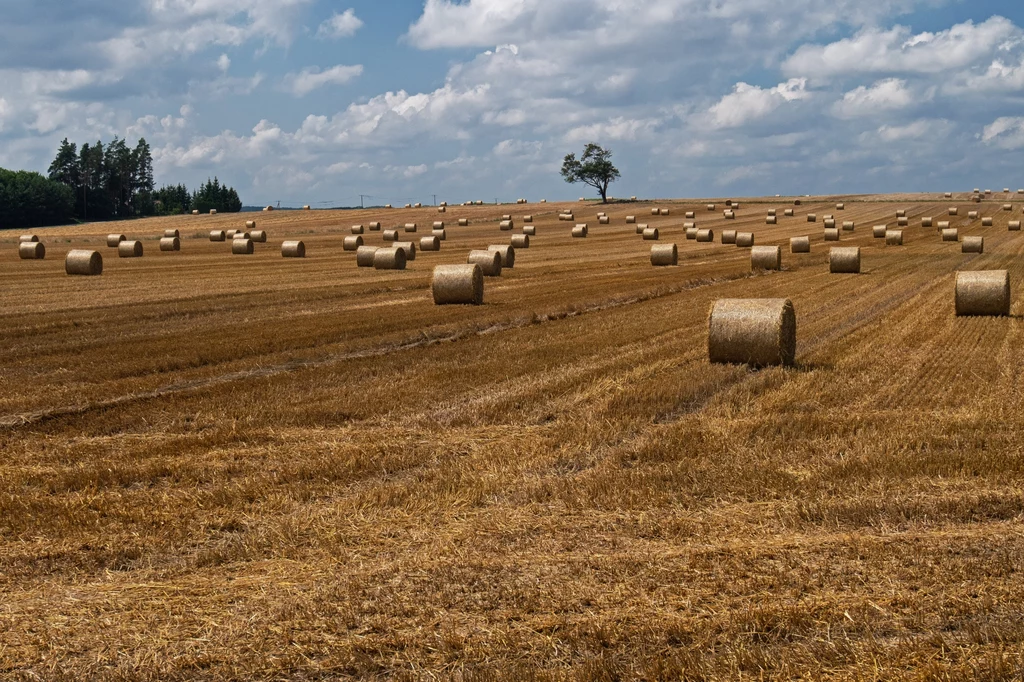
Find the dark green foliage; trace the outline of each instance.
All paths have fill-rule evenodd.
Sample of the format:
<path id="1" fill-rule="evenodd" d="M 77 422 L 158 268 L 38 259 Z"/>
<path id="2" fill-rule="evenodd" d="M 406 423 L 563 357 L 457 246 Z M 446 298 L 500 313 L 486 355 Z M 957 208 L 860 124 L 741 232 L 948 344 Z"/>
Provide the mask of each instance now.
<path id="1" fill-rule="evenodd" d="M 0 229 L 29 228 L 65 224 L 73 222 L 74 198 L 71 189 L 63 184 L 49 180 L 38 173 L 0 169 Z"/>
<path id="2" fill-rule="evenodd" d="M 609 184 L 620 177 L 619 171 L 611 162 L 612 152 L 590 142 L 585 148 L 582 156 L 578 161 L 575 154 L 568 154 L 564 159 L 561 172 L 564 179 L 569 183 L 583 183 L 594 187 L 600 194 L 603 202 L 607 204 L 607 193 Z"/>

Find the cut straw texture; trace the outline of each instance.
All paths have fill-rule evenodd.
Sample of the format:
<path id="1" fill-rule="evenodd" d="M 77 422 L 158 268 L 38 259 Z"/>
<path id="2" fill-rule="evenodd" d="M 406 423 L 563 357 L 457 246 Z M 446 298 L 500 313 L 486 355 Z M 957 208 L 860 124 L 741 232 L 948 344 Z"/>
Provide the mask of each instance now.
<path id="1" fill-rule="evenodd" d="M 709 360 L 713 363 L 744 364 L 756 367 L 781 365 L 790 366 L 795 363 L 796 340 L 796 319 L 794 307 L 789 299 L 720 299 L 713 304 L 709 317 L 708 348 Z"/>
<path id="2" fill-rule="evenodd" d="M 1010 314 L 1011 302 L 1011 292 L 1009 274 L 1007 270 L 958 272 L 955 284 L 955 310 L 957 316 L 1006 316 Z"/>

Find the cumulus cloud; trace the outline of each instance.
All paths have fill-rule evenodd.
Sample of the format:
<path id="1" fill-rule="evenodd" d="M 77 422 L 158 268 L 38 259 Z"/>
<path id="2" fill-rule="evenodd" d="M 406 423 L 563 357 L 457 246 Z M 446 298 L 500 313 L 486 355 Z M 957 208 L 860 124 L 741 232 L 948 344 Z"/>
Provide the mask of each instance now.
<path id="1" fill-rule="evenodd" d="M 728 128 L 737 127 L 765 117 L 786 103 L 805 99 L 810 96 L 806 89 L 807 79 L 795 78 L 769 89 L 764 89 L 741 82 L 736 84 L 732 93 L 723 97 L 708 111 L 712 128 Z"/>
<path id="2" fill-rule="evenodd" d="M 344 65 L 338 65 L 321 71 L 318 67 L 311 67 L 304 69 L 299 74 L 290 74 L 285 77 L 286 87 L 297 96 L 304 96 L 315 90 L 328 85 L 344 85 L 359 77 L 363 72 L 363 65 L 348 66 Z"/>
<path id="3" fill-rule="evenodd" d="M 1024 147 L 1024 117 L 1001 117 L 984 127 L 981 138 L 984 143 L 1007 150 L 1016 150 Z"/>
<path id="4" fill-rule="evenodd" d="M 354 10 L 350 8 L 341 14 L 335 13 L 332 17 L 320 24 L 316 34 L 317 38 L 330 38 L 334 39 L 351 37 L 364 25 L 362 20 L 357 17 Z"/>
<path id="5" fill-rule="evenodd" d="M 914 104 L 915 99 L 905 80 L 891 78 L 876 82 L 870 86 L 860 86 L 853 90 L 845 93 L 842 99 L 832 107 L 832 114 L 842 118 L 854 118 L 864 116 L 878 116 L 894 110 L 904 109 Z"/>

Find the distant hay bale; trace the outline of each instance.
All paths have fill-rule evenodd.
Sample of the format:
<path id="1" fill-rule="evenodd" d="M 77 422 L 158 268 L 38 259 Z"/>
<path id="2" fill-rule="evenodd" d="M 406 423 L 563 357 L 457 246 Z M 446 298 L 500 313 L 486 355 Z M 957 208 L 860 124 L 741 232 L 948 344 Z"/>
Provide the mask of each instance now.
<path id="1" fill-rule="evenodd" d="M 731 199 L 727 199 L 724 204 L 728 207 L 732 207 L 733 206 L 733 202 Z"/>
<path id="2" fill-rule="evenodd" d="M 985 227 L 992 227 L 993 225 L 993 218 L 991 217 L 983 217 L 982 220 L 982 226 Z"/>
<path id="3" fill-rule="evenodd" d="M 716 205 L 712 203 L 710 203 L 706 205 L 707 211 L 712 212 L 716 210 Z"/>
<path id="4" fill-rule="evenodd" d="M 383 241 L 388 242 L 393 242 L 397 241 L 399 237 L 399 233 L 397 229 L 393 229 L 391 230 L 384 230 L 382 233 L 382 237 Z"/>
<path id="5" fill-rule="evenodd" d="M 458 225 L 461 227 L 467 227 L 469 224 L 469 220 L 465 218 L 460 218 L 458 221 Z"/>
<path id="6" fill-rule="evenodd" d="M 784 214 L 785 217 L 794 217 L 795 213 L 794 209 L 785 209 Z"/>
<path id="7" fill-rule="evenodd" d="M 429 236 L 420 237 L 419 246 L 420 251 L 439 251 L 441 247 L 441 241 L 439 237 L 434 235 Z"/>
<path id="8" fill-rule="evenodd" d="M 304 242 L 300 241 L 283 241 L 281 247 L 281 251 L 282 257 L 291 258 L 305 258 L 306 252 Z M 361 239 L 361 237 L 357 237 L 356 238 Z"/>
<path id="9" fill-rule="evenodd" d="M 524 215 L 522 219 L 524 223 L 532 223 L 533 221 L 533 216 L 532 214 L 530 215 Z"/>
<path id="10" fill-rule="evenodd" d="M 817 221 L 817 219 L 816 214 L 808 214 L 807 217 L 807 222 L 813 223 Z"/>
<path id="11" fill-rule="evenodd" d="M 166 237 L 159 240 L 159 250 L 163 252 L 173 252 L 180 251 L 180 239 L 176 237 Z"/>
<path id="12" fill-rule="evenodd" d="M 250 221 L 246 221 L 245 225 L 245 229 L 248 230 L 255 230 L 256 228 L 256 222 L 251 220 Z"/>
<path id="13" fill-rule="evenodd" d="M 781 248 L 778 246 L 754 246 L 751 250 L 751 270 L 781 270 Z"/>
<path id="14" fill-rule="evenodd" d="M 311 210 L 311 209 L 310 205 L 304 205 L 303 208 L 303 210 Z"/>
<path id="15" fill-rule="evenodd" d="M 990 189 L 985 189 L 985 193 L 986 195 L 990 195 L 992 194 L 992 190 Z"/>
<path id="16" fill-rule="evenodd" d="M 626 224 L 635 224 L 636 222 L 636 217 L 632 215 L 628 215 L 630 216 L 626 216 Z"/>
<path id="17" fill-rule="evenodd" d="M 510 239 L 510 244 L 515 249 L 529 249 L 530 241 L 529 235 L 524 233 L 525 234 L 512 235 Z"/>
<path id="18" fill-rule="evenodd" d="M 637 201 L 637 197 L 634 195 L 635 196 L 631 196 L 630 201 Z"/>
<path id="19" fill-rule="evenodd" d="M 896 217 L 899 218 L 903 217 L 907 217 L 907 211 L 904 209 L 898 209 L 896 212 Z"/>
<path id="20" fill-rule="evenodd" d="M 432 230 L 437 230 L 446 228 L 445 227 L 445 223 L 442 221 L 435 221 L 432 225 Z"/>
<path id="21" fill-rule="evenodd" d="M 483 304 L 484 290 L 483 272 L 479 264 L 473 263 L 463 265 L 459 264 L 439 265 L 434 267 L 431 285 L 432 294 L 435 305 L 460 304 L 479 305 Z"/>
<path id="22" fill-rule="evenodd" d="M 678 250 L 676 244 L 658 244 L 652 246 L 651 250 L 650 259 L 651 265 L 656 267 L 675 266 L 678 264 Z"/>
<path id="23" fill-rule="evenodd" d="M 373 267 L 377 270 L 405 270 L 407 261 L 406 251 L 395 246 L 376 249 L 373 255 Z"/>
<path id="24" fill-rule="evenodd" d="M 958 208 L 956 207 L 950 207 L 948 210 L 948 215 L 951 216 L 957 216 L 958 214 Z"/>
<path id="25" fill-rule="evenodd" d="M 648 228 L 642 231 L 642 240 L 651 240 L 656 241 L 660 239 L 660 234 L 658 228 Z"/>
<path id="26" fill-rule="evenodd" d="M 536 227 L 533 225 L 524 225 L 522 229 L 524 235 L 534 236 L 536 233 Z"/>
<path id="27" fill-rule="evenodd" d="M 405 209 L 409 209 L 412 208 L 412 205 L 408 203 L 407 202 L 404 206 Z"/>
<path id="28" fill-rule="evenodd" d="M 572 238 L 586 238 L 588 234 L 588 227 L 584 224 L 576 225 L 572 230 Z"/>
<path id="29" fill-rule="evenodd" d="M 570 213 L 565 213 L 563 214 L 559 214 L 558 219 L 560 221 L 570 221 L 570 222 L 575 220 L 574 214 Z"/>
<path id="30" fill-rule="evenodd" d="M 239 233 L 239 231 L 234 229 L 229 229 L 231 230 L 226 231 L 226 238 L 228 239 L 232 239 L 236 236 L 235 235 Z"/>
<path id="31" fill-rule="evenodd" d="M 508 214 L 504 214 L 506 215 L 502 215 L 501 220 L 504 221 L 510 221 L 512 220 L 512 216 Z"/>
<path id="32" fill-rule="evenodd" d="M 660 209 L 658 208 L 652 208 L 651 211 L 651 215 L 655 216 L 660 215 Z"/>
<path id="33" fill-rule="evenodd" d="M 1009 221 L 1008 226 L 1008 231 L 1021 231 L 1021 221 L 1017 221 Z"/>
<path id="34" fill-rule="evenodd" d="M 364 234 L 364 225 L 352 225 L 349 232 L 353 235 L 360 235 Z"/>
<path id="35" fill-rule="evenodd" d="M 735 212 L 731 210 L 725 210 L 723 213 L 723 217 L 726 219 L 730 220 L 735 219 Z"/>
<path id="36" fill-rule="evenodd" d="M 959 242 L 959 236 L 957 228 L 948 228 L 941 231 L 941 235 L 942 241 L 955 242 Z"/>
<path id="37" fill-rule="evenodd" d="M 510 245 L 488 245 L 488 251 L 498 252 L 502 260 L 502 268 L 513 269 L 515 264 L 515 248 Z"/>
<path id="38" fill-rule="evenodd" d="M 414 242 L 408 241 L 396 241 L 393 245 L 394 248 L 401 249 L 404 253 L 406 262 L 414 261 L 416 257 L 416 246 Z"/>
<path id="39" fill-rule="evenodd" d="M 370 222 L 367 227 L 371 231 L 381 231 L 381 224 L 378 220 L 378 222 Z"/>
<path id="40" fill-rule="evenodd" d="M 363 237 L 360 235 L 346 236 L 343 241 L 343 251 L 354 251 L 358 252 L 359 249 L 364 246 Z"/>
<path id="41" fill-rule="evenodd" d="M 836 229 L 836 221 L 833 219 L 824 219 L 823 224 L 825 229 Z"/>
<path id="42" fill-rule="evenodd" d="M 855 231 L 855 221 L 842 221 L 842 229 L 845 231 Z"/>
<path id="43" fill-rule="evenodd" d="M 696 240 L 699 229 L 695 227 L 689 227 L 685 229 L 685 238 L 688 240 Z"/>
<path id="44" fill-rule="evenodd" d="M 597 215 L 598 218 L 605 217 L 607 214 L 604 212 L 598 212 Z"/>
<path id="45" fill-rule="evenodd" d="M 690 220 L 694 220 L 695 218 L 695 212 L 693 211 L 688 211 L 684 213 L 684 218 Z"/>
<path id="46" fill-rule="evenodd" d="M 437 238 L 441 241 L 446 241 L 446 230 L 442 228 L 443 229 L 433 229 L 431 235 Z"/>
<path id="47" fill-rule="evenodd" d="M 169 229 L 164 231 L 163 236 L 165 238 L 180 238 L 179 230 L 175 229 Z"/>
<path id="48" fill-rule="evenodd" d="M 957 316 L 1009 316 L 1011 306 L 1011 292 L 1009 275 L 1007 270 L 958 272 L 955 284 L 955 310 Z"/>
<path id="49" fill-rule="evenodd" d="M 933 225 L 933 218 L 931 217 L 922 217 L 922 227 L 932 227 Z"/>
<path id="50" fill-rule="evenodd" d="M 773 215 L 768 215 L 766 218 L 766 225 L 776 225 L 777 223 L 777 216 Z"/>
<path id="51" fill-rule="evenodd" d="M 417 223 L 408 223 L 404 225 L 404 231 L 407 233 L 413 233 L 417 232 Z"/>
<path id="52" fill-rule="evenodd" d="M 499 225 L 499 229 L 502 231 L 510 231 L 514 229 L 514 224 L 512 220 L 502 220 Z"/>
<path id="53" fill-rule="evenodd" d="M 217 213 L 217 209 L 210 209 L 209 212 L 210 215 L 216 215 Z"/>
<path id="54" fill-rule="evenodd" d="M 824 230 L 824 241 L 840 241 L 840 230 L 833 228 L 829 228 Z"/>
<path id="55" fill-rule="evenodd" d="M 802 236 L 798 237 L 792 237 L 790 241 L 791 253 L 809 253 L 811 249 L 809 236 Z"/>
<path id="56" fill-rule="evenodd" d="M 975 253 L 980 254 L 984 253 L 984 236 L 965 236 L 962 241 L 962 253 Z"/>
<path id="57" fill-rule="evenodd" d="M 885 233 L 885 242 L 887 246 L 903 246 L 903 230 L 887 230 Z"/>
<path id="58" fill-rule="evenodd" d="M 356 252 L 356 257 L 357 267 L 374 267 L 374 255 L 378 248 L 373 246 L 360 246 Z"/>
<path id="59" fill-rule="evenodd" d="M 22 260 L 40 260 L 45 259 L 45 247 L 43 243 L 36 241 L 19 242 L 19 258 Z"/>
<path id="60" fill-rule="evenodd" d="M 32 243 L 39 242 L 38 236 L 33 234 L 27 234 L 19 236 L 19 243 Z"/>
<path id="61" fill-rule="evenodd" d="M 233 239 L 250 239 L 251 237 L 250 233 L 246 232 L 239 231 L 234 233 Z"/>
<path id="62" fill-rule="evenodd" d="M 754 234 L 749 232 L 737 232 L 736 234 L 735 245 L 740 248 L 752 248 L 755 244 Z"/>
<path id="63" fill-rule="evenodd" d="M 701 229 L 697 231 L 696 237 L 696 241 L 700 243 L 713 243 L 714 239 L 714 234 L 713 230 L 709 229 Z"/>
<path id="64" fill-rule="evenodd" d="M 599 217 L 599 224 L 606 224 L 604 225 L 610 224 L 610 218 L 607 216 L 603 216 Z"/>
<path id="65" fill-rule="evenodd" d="M 467 258 L 467 264 L 477 264 L 480 268 L 484 277 L 500 277 L 502 269 L 502 259 L 500 254 L 496 251 L 484 250 L 472 250 Z"/>
<path id="66" fill-rule="evenodd" d="M 262 210 L 265 212 L 271 212 L 275 210 L 273 206 L 269 205 Z"/>
<path id="67" fill-rule="evenodd" d="M 547 202 L 547 200 L 545 199 L 541 199 L 539 203 L 546 204 Z"/>
<path id="68" fill-rule="evenodd" d="M 1003 204 L 1002 209 L 1003 211 L 1008 212 L 1012 212 L 1012 204 Z"/>
<path id="69" fill-rule="evenodd" d="M 249 255 L 254 254 L 254 244 L 251 239 L 232 239 L 232 254 L 241 255 Z"/>
<path id="70" fill-rule="evenodd" d="M 790 366 L 795 363 L 796 341 L 796 317 L 793 305 L 788 299 L 720 299 L 713 304 L 709 317 L 708 346 L 709 361 L 716 364 L 744 364 L 756 367 L 783 365 Z"/>
<path id="71" fill-rule="evenodd" d="M 670 214 L 670 209 L 668 208 L 661 208 L 660 211 L 660 215 L 663 216 L 669 216 Z"/>
<path id="72" fill-rule="evenodd" d="M 944 198 L 949 199 L 951 199 L 953 195 L 952 194 L 951 192 L 948 192 L 944 193 Z"/>
<path id="73" fill-rule="evenodd" d="M 221 230 L 214 230 L 209 233 L 209 238 L 211 242 L 224 242 L 226 239 L 226 235 L 225 231 Z"/>
<path id="74" fill-rule="evenodd" d="M 828 214 L 823 216 L 823 220 L 835 220 L 834 215 L 830 214 Z"/>
<path id="75" fill-rule="evenodd" d="M 845 204 L 843 203 L 837 203 L 836 206 L 836 210 L 845 210 Z"/>
<path id="76" fill-rule="evenodd" d="M 101 255 L 98 251 L 84 250 L 72 250 L 68 252 L 65 261 L 66 275 L 97 276 L 102 275 L 103 267 L 103 260 Z"/>
<path id="77" fill-rule="evenodd" d="M 391 209 L 394 207 L 390 204 L 386 204 L 384 208 L 387 209 Z"/>
<path id="78" fill-rule="evenodd" d="M 121 242 L 126 240 L 126 236 L 122 234 L 109 234 L 106 238 L 106 245 L 112 248 L 116 248 Z"/>
<path id="79" fill-rule="evenodd" d="M 776 217 L 777 215 L 777 210 L 773 208 L 772 209 L 768 209 L 767 214 L 769 216 Z"/>
<path id="80" fill-rule="evenodd" d="M 737 230 L 723 230 L 721 233 L 721 244 L 735 244 L 736 242 Z"/>
<path id="81" fill-rule="evenodd" d="M 885 239 L 885 234 L 888 229 L 886 225 L 875 225 L 872 229 L 872 234 L 873 238 L 880 239 Z"/>
<path id="82" fill-rule="evenodd" d="M 968 214 L 968 219 L 973 220 L 977 219 L 979 216 L 979 212 L 977 211 L 969 211 Z"/>
<path id="83" fill-rule="evenodd" d="M 976 195 L 976 196 L 971 197 L 971 200 L 975 203 L 981 203 L 982 200 L 981 197 Z"/>
<path id="84" fill-rule="evenodd" d="M 440 206 L 437 208 L 437 212 L 442 214 L 446 213 L 446 207 L 442 206 Z"/>
<path id="85" fill-rule="evenodd" d="M 942 230 L 947 229 L 951 226 L 949 221 L 939 221 L 936 226 L 938 230 Z"/>
<path id="86" fill-rule="evenodd" d="M 422 208 L 422 203 L 418 202 L 414 204 L 414 208 L 418 209 L 421 208 Z"/>
<path id="87" fill-rule="evenodd" d="M 849 273 L 853 274 L 860 273 L 861 269 L 861 252 L 860 247 L 832 247 L 830 250 L 829 261 L 830 273 Z"/>
<path id="88" fill-rule="evenodd" d="M 901 218 L 897 218 L 897 225 L 900 227 L 908 227 L 909 225 L 909 219 L 906 217 L 899 217 Z"/>
<path id="89" fill-rule="evenodd" d="M 439 207 L 446 207 L 448 206 L 448 202 L 444 201 L 442 201 L 441 203 L 440 201 Z"/>
<path id="90" fill-rule="evenodd" d="M 256 243 L 266 243 L 267 239 L 267 234 L 265 230 L 255 230 L 250 233 L 250 238 Z"/>
<path id="91" fill-rule="evenodd" d="M 795 199 L 793 203 L 794 203 L 794 206 L 800 206 L 802 205 L 802 201 L 799 199 Z"/>
<path id="92" fill-rule="evenodd" d="M 192 215 L 199 215 L 200 212 L 196 209 L 197 210 L 192 210 Z M 263 209 L 266 210 L 268 209 Z"/>

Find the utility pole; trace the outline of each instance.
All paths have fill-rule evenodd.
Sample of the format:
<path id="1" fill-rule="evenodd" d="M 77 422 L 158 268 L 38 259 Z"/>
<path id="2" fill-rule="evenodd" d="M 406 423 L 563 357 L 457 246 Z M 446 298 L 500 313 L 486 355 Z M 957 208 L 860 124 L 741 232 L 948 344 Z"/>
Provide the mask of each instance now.
<path id="1" fill-rule="evenodd" d="M 435 194 L 433 194 L 433 205 L 436 206 L 437 204 L 437 198 L 436 200 L 437 195 Z"/>
<path id="2" fill-rule="evenodd" d="M 360 199 L 361 208 L 364 208 L 364 198 L 367 198 L 371 196 L 369 195 L 365 195 L 361 194 L 359 195 Z"/>

